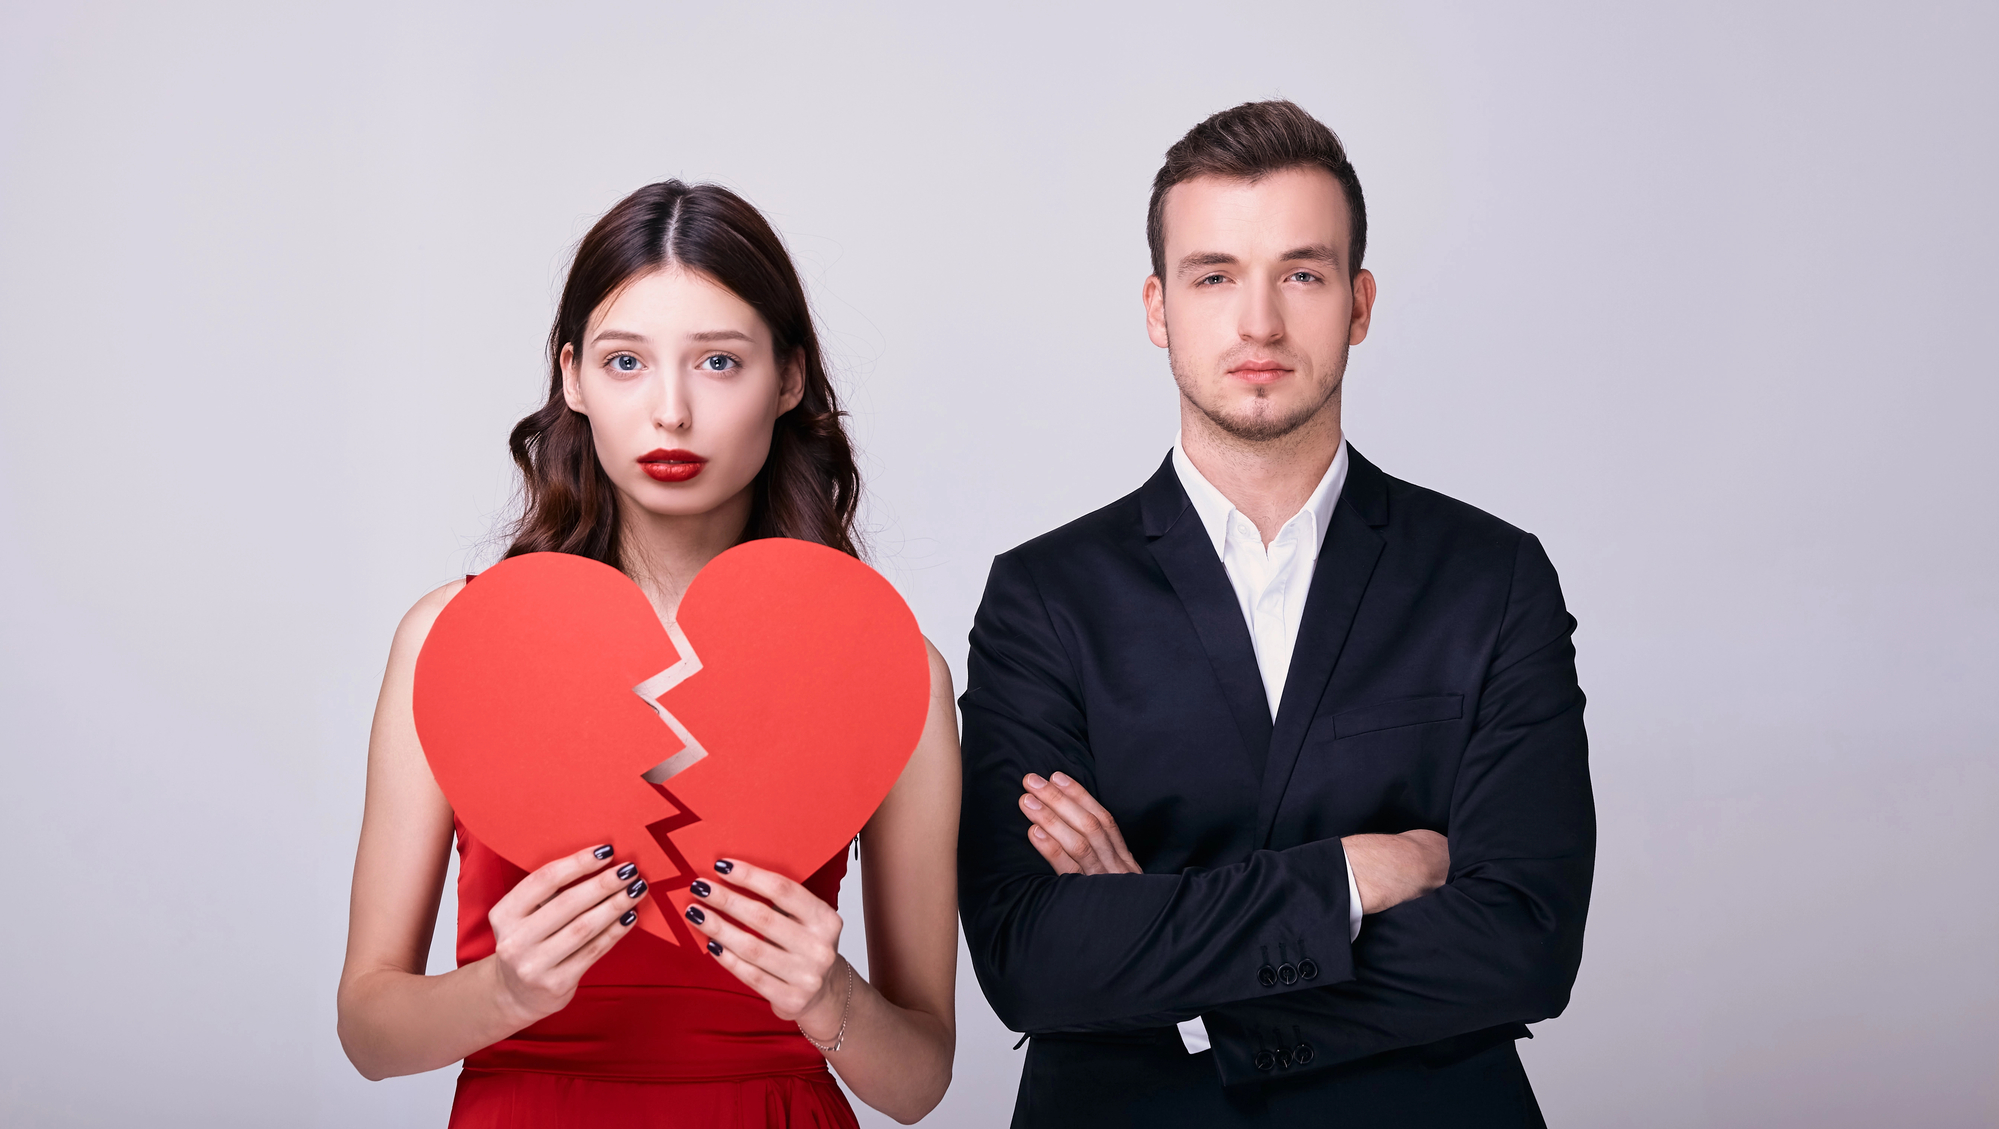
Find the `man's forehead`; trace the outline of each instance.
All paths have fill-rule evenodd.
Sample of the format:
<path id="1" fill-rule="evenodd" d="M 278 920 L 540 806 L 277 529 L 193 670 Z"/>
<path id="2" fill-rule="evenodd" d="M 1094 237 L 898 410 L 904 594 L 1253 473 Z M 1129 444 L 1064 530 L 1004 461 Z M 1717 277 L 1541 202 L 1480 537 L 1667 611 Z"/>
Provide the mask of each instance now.
<path id="1" fill-rule="evenodd" d="M 1214 252 L 1231 250 L 1223 247 L 1182 247 L 1190 240 L 1205 243 L 1221 238 L 1239 246 L 1233 249 L 1282 254 L 1302 245 L 1327 244 L 1344 251 L 1348 237 L 1348 208 L 1339 182 L 1323 168 L 1302 165 L 1251 179 L 1203 173 L 1170 188 L 1162 201 L 1162 225 L 1169 258 L 1188 251 Z"/>

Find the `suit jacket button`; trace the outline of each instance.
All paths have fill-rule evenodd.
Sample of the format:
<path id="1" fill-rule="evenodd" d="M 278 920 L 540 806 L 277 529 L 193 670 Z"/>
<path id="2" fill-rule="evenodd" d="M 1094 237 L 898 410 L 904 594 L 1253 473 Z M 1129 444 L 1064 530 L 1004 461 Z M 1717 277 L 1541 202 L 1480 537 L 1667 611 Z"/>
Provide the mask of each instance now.
<path id="1" fill-rule="evenodd" d="M 1309 981 L 1316 979 L 1319 973 L 1319 969 L 1314 960 L 1307 958 L 1298 963 L 1297 972 L 1300 980 Z"/>
<path id="2" fill-rule="evenodd" d="M 1293 1060 L 1300 1066 L 1308 1065 L 1316 1055 L 1312 1046 L 1307 1042 L 1301 1042 L 1292 1051 Z"/>
<path id="3" fill-rule="evenodd" d="M 1277 978 L 1284 984 L 1288 986 L 1296 983 L 1299 977 L 1299 973 L 1296 967 L 1287 962 L 1277 968 Z"/>
<path id="4" fill-rule="evenodd" d="M 1265 1072 L 1271 1071 L 1275 1066 L 1276 1060 L 1274 1054 L 1268 1050 L 1259 1050 L 1254 1057 L 1253 1062 L 1256 1069 Z"/>
<path id="5" fill-rule="evenodd" d="M 1279 1069 L 1289 1069 L 1292 1064 L 1290 1052 L 1287 1048 L 1280 1047 L 1275 1050 L 1276 1063 Z"/>
<path id="6" fill-rule="evenodd" d="M 1277 970 L 1269 964 L 1265 964 L 1257 971 L 1257 978 L 1260 984 L 1266 988 L 1274 986 L 1277 982 L 1278 976 Z"/>

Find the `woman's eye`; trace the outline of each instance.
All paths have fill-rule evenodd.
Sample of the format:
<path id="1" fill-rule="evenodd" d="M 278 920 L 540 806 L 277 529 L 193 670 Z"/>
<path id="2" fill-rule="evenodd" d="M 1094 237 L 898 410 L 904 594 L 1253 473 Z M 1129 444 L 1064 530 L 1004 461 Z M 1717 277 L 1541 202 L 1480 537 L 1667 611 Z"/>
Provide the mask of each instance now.
<path id="1" fill-rule="evenodd" d="M 609 359 L 610 366 L 616 371 L 623 373 L 635 372 L 641 367 L 641 363 L 635 356 L 628 354 L 617 354 Z"/>
<path id="2" fill-rule="evenodd" d="M 701 366 L 711 371 L 725 371 L 736 366 L 736 359 L 725 354 L 715 354 L 703 359 Z"/>

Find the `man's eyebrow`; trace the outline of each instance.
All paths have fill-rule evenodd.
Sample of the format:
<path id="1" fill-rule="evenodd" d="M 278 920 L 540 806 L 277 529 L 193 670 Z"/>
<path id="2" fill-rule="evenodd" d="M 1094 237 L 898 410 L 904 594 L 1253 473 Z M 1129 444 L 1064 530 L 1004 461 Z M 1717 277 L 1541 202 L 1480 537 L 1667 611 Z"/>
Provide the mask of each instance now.
<path id="1" fill-rule="evenodd" d="M 1328 244 L 1314 244 L 1298 247 L 1282 255 L 1280 261 L 1310 261 L 1321 262 L 1337 267 L 1340 263 L 1339 250 Z"/>
<path id="2" fill-rule="evenodd" d="M 1240 261 L 1235 257 L 1226 253 L 1214 252 L 1195 252 L 1184 257 L 1178 264 L 1178 273 L 1183 276 L 1194 271 L 1210 267 L 1235 265 Z"/>

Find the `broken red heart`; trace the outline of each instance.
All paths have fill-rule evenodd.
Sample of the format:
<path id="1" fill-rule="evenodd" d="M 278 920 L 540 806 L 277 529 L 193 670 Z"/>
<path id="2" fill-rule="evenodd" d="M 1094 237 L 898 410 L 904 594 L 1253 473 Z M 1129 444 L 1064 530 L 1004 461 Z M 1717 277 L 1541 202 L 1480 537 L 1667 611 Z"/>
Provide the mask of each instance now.
<path id="1" fill-rule="evenodd" d="M 606 842 L 682 909 L 688 880 L 722 856 L 743 859 L 802 881 L 845 846 L 889 793 L 918 741 L 927 711 L 929 676 L 925 647 L 912 614 L 886 579 L 845 553 L 802 541 L 766 538 L 734 547 L 712 560 L 688 586 L 671 629 L 661 624 L 645 594 L 623 573 L 587 557 L 540 552 L 507 559 L 469 582 L 438 615 L 416 663 L 413 709 L 420 740 L 438 785 L 470 832 L 508 860 L 528 871 L 584 847 Z M 678 915 L 664 915 L 655 896 L 640 903 L 640 927 L 677 944 L 686 935 Z"/>

